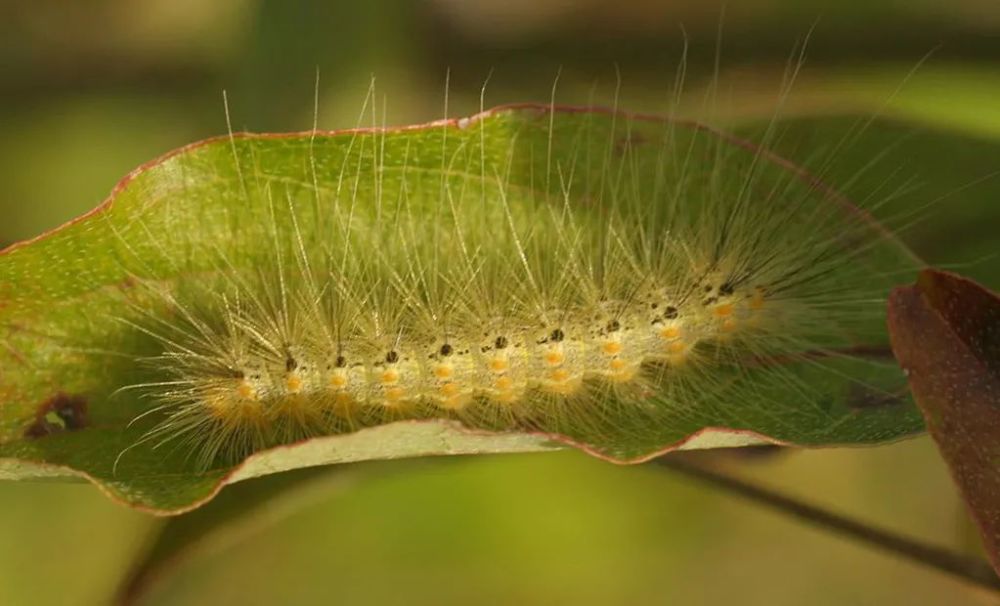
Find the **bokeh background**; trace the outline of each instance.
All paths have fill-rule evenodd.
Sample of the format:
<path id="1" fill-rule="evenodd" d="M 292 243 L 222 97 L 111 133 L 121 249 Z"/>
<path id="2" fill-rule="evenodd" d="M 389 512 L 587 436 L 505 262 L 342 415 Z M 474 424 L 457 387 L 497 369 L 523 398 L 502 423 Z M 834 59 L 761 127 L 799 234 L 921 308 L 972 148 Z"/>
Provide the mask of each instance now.
<path id="1" fill-rule="evenodd" d="M 226 130 L 221 91 L 227 90 L 234 128 L 267 131 L 354 127 L 374 74 L 376 122 L 394 125 L 442 117 L 447 73 L 450 115 L 508 101 L 547 101 L 558 73 L 558 101 L 594 102 L 650 111 L 665 110 L 687 38 L 687 79 L 676 112 L 697 114 L 713 89 L 712 119 L 731 128 L 752 130 L 773 117 L 787 61 L 807 36 L 807 61 L 779 113 L 781 151 L 804 162 L 821 156 L 827 178 L 885 203 L 910 243 L 930 260 L 1000 288 L 1000 37 L 1000 5 L 994 0 L 740 0 L 722 9 L 716 0 L 355 0 L 316 2 L 301 0 L 2 0 L 0 12 L 0 244 L 34 236 L 98 204 L 125 172 L 165 151 Z M 141 603 L 156 604 L 830 604 L 988 604 L 993 599 L 951 578 L 803 525 L 649 466 L 625 468 L 568 453 L 375 463 L 289 476 L 284 491 L 266 485 L 231 488 L 219 502 L 216 528 L 187 528 L 190 545 L 148 585 Z M 166 523 L 114 504 L 88 484 L 0 483 L 0 605 L 110 604 L 124 578 L 147 552 Z M 726 455 L 726 466 L 792 494 L 970 554 L 981 548 L 930 439 L 924 437 L 878 448 L 782 452 L 768 456 Z"/>

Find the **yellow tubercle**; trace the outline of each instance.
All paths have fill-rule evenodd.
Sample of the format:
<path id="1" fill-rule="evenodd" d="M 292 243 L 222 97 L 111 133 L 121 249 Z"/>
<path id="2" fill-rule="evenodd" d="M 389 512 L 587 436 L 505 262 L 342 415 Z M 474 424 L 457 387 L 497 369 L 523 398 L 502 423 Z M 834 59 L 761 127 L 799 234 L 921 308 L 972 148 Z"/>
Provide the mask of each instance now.
<path id="1" fill-rule="evenodd" d="M 717 318 L 728 318 L 733 314 L 734 310 L 734 305 L 731 303 L 725 303 L 714 306 L 713 313 Z"/>
<path id="2" fill-rule="evenodd" d="M 561 351 L 557 350 L 550 350 L 544 354 L 544 358 L 545 362 L 550 366 L 557 366 L 563 363 L 565 359 L 564 355 Z"/>
<path id="3" fill-rule="evenodd" d="M 392 387 L 384 391 L 385 404 L 389 406 L 397 404 L 405 398 L 406 394 L 406 390 L 400 387 Z"/>
<path id="4" fill-rule="evenodd" d="M 447 397 L 438 400 L 438 405 L 445 409 L 456 410 L 463 408 L 468 404 L 469 398 L 465 397 L 462 395 L 455 395 Z"/>
<path id="5" fill-rule="evenodd" d="M 489 367 L 492 372 L 499 373 L 508 370 L 509 365 L 507 360 L 501 357 L 497 356 L 490 359 L 489 363 Z"/>
<path id="6" fill-rule="evenodd" d="M 246 381 L 241 381 L 236 390 L 237 393 L 241 398 L 251 400 L 257 400 L 257 391 Z"/>
<path id="7" fill-rule="evenodd" d="M 680 328 L 676 326 L 665 326 L 659 330 L 659 337 L 666 339 L 670 339 L 679 338 L 681 334 Z"/>

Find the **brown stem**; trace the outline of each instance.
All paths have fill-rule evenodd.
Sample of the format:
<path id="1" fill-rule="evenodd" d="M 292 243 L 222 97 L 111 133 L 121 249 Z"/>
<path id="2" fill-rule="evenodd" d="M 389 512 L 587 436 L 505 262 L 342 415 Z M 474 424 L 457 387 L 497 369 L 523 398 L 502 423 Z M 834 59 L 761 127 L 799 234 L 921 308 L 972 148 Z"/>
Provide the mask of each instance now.
<path id="1" fill-rule="evenodd" d="M 690 458 L 682 456 L 667 456 L 656 460 L 657 464 L 754 502 L 771 507 L 805 522 L 855 539 L 864 543 L 995 591 L 1000 591 L 1000 578 L 985 560 L 961 554 L 887 531 L 799 501 L 700 463 L 693 462 Z"/>

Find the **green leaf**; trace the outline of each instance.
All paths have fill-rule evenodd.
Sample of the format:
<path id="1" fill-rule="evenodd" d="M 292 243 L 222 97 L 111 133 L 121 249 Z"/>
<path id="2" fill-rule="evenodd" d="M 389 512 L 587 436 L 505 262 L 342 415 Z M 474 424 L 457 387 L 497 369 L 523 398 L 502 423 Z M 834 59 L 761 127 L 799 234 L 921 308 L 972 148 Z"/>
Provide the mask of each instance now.
<path id="1" fill-rule="evenodd" d="M 566 196 L 584 227 L 602 219 L 586 212 L 596 192 L 629 192 L 644 204 L 662 194 L 664 185 L 686 188 L 680 211 L 696 215 L 699 201 L 719 187 L 736 195 L 746 183 L 744 170 L 754 170 L 753 186 L 859 219 L 871 242 L 863 264 L 844 263 L 843 280 L 863 280 L 861 293 L 882 293 L 920 264 L 902 244 L 837 193 L 794 165 L 746 142 L 696 125 L 596 111 L 520 106 L 493 110 L 474 118 L 385 131 L 238 136 L 208 140 L 180 149 L 133 172 L 116 187 L 108 201 L 87 215 L 33 241 L 14 246 L 0 256 L 0 472 L 5 477 L 82 475 L 122 502 L 157 513 L 180 513 L 206 502 L 226 484 L 251 477 L 313 465 L 411 456 L 544 450 L 571 445 L 616 462 L 640 462 L 675 448 L 743 445 L 768 441 L 809 446 L 878 443 L 921 431 L 921 415 L 903 393 L 905 380 L 889 354 L 882 317 L 858 317 L 856 327 L 810 351 L 791 350 L 785 358 L 719 367 L 704 390 L 686 391 L 682 407 L 655 417 L 611 410 L 612 418 L 540 430 L 500 431 L 468 428 L 458 418 L 408 420 L 271 448 L 236 464 L 194 465 L 186 449 L 141 442 L 153 418 L 137 418 L 154 405 L 138 391 L 120 389 L 149 380 L 149 370 L 135 360 L 160 353 L 158 343 L 136 325 L 159 304 L 147 284 L 177 292 L 230 271 L 247 272 L 273 262 L 272 231 L 293 232 L 310 245 L 323 241 L 320 226 L 330 200 L 357 201 L 357 215 L 366 221 L 381 212 L 382 201 L 408 197 L 426 210 L 446 185 L 484 199 L 496 199 L 500 180 L 510 208 L 523 209 Z M 707 178 L 685 178 L 660 144 L 668 132 L 684 158 L 709 159 Z M 720 157 L 737 173 L 712 173 Z M 290 205 L 305 215 L 298 217 L 282 210 Z"/>
<path id="2" fill-rule="evenodd" d="M 820 119 L 789 118 L 781 123 L 781 139 L 775 143 L 776 150 L 789 157 L 813 157 L 805 165 L 828 182 L 839 184 L 849 197 L 869 200 L 873 192 L 880 192 L 879 214 L 891 226 L 899 225 L 897 232 L 929 265 L 957 268 L 966 276 L 989 285 L 1000 285 L 1000 236 L 994 226 L 1000 223 L 1000 204 L 994 203 L 1000 196 L 1000 139 L 986 130 L 975 136 L 949 130 L 941 124 L 916 126 L 897 117 L 876 119 L 853 116 L 832 116 Z M 812 152 L 842 145 L 842 152 L 831 155 Z"/>

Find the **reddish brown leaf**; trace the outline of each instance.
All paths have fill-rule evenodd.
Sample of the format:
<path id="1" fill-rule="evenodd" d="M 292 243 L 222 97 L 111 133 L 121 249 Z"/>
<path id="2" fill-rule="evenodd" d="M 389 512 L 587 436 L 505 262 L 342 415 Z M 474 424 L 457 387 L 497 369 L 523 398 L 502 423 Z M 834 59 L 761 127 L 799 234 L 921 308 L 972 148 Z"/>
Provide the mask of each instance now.
<path id="1" fill-rule="evenodd" d="M 994 569 L 1000 570 L 1000 297 L 976 283 L 953 274 L 929 269 L 921 273 L 915 286 L 896 288 L 890 297 L 888 319 L 893 349 L 897 358 L 908 375 L 910 387 L 924 415 L 928 428 L 951 471 L 978 525 Z"/>

